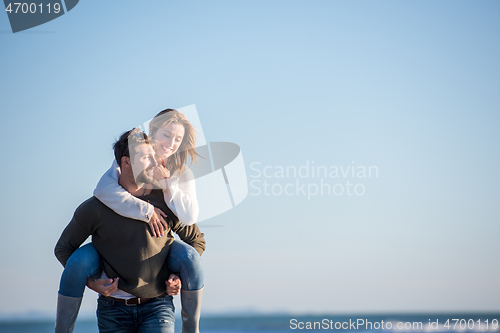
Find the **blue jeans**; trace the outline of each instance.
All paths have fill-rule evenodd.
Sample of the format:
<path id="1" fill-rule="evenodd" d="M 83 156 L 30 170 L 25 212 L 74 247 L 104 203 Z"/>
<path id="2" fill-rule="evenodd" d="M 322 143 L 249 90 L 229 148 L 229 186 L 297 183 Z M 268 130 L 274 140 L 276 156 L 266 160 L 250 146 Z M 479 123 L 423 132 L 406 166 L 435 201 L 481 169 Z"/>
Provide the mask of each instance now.
<path id="1" fill-rule="evenodd" d="M 88 277 L 100 278 L 101 274 L 100 258 L 99 254 L 92 244 L 91 242 L 77 249 L 70 257 L 67 262 L 60 281 L 59 294 L 71 297 L 82 297 L 83 295 Z M 202 288 L 204 283 L 204 277 L 201 258 L 197 251 L 189 245 L 180 241 L 176 240 L 172 244 L 166 261 L 168 268 L 172 273 L 176 273 L 180 276 L 183 290 L 198 290 Z"/>
<path id="2" fill-rule="evenodd" d="M 129 306 L 123 303 L 117 302 L 99 297 L 98 302 L 97 314 L 99 333 L 147 333 L 174 333 L 175 315 L 174 316 L 175 309 L 172 300 L 172 296 L 167 296 L 156 298 L 144 304 Z"/>

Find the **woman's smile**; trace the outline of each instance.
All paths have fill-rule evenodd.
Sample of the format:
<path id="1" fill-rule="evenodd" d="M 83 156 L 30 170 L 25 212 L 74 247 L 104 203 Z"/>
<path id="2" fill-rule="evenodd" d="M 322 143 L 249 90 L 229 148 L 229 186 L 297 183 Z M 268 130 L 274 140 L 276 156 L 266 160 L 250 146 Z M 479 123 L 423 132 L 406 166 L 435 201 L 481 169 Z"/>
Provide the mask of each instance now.
<path id="1" fill-rule="evenodd" d="M 163 160 L 170 156 L 174 154 L 179 148 L 182 142 L 184 136 L 185 130 L 183 126 L 176 123 L 172 123 L 167 126 L 159 129 L 154 135 L 154 139 L 156 143 L 157 153 Z"/>

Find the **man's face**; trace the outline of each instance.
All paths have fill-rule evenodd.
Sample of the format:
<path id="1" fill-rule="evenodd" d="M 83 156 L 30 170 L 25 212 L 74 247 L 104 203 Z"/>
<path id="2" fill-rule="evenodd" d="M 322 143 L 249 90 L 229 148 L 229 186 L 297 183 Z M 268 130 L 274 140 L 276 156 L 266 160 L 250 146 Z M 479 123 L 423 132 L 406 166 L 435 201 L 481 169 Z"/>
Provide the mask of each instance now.
<path id="1" fill-rule="evenodd" d="M 146 184 L 151 184 L 154 182 L 153 173 L 157 165 L 154 155 L 154 151 L 149 144 L 140 144 L 136 147 L 136 151 L 131 160 L 131 164 L 134 177 L 137 184 L 145 183 Z"/>

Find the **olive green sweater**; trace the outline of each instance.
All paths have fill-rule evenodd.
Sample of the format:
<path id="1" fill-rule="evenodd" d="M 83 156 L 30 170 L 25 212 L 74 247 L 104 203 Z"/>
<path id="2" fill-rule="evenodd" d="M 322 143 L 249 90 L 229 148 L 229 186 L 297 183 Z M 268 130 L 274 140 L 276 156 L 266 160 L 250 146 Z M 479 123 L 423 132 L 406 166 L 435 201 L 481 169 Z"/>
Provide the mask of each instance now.
<path id="1" fill-rule="evenodd" d="M 91 235 L 93 244 L 101 256 L 101 264 L 104 271 L 109 278 L 120 277 L 118 288 L 139 297 L 155 297 L 165 292 L 165 282 L 170 274 L 165 262 L 171 245 L 174 240 L 172 231 L 176 232 L 183 241 L 192 246 L 201 254 L 205 249 L 204 235 L 195 224 L 188 226 L 181 225 L 175 215 L 165 204 L 161 190 L 153 190 L 150 195 L 138 198 L 149 202 L 160 209 L 168 215 L 166 219 L 169 224 L 170 230 L 161 237 L 152 236 L 149 225 L 144 222 L 120 216 L 102 203 L 97 198 L 92 197 L 80 205 L 76 210 L 72 219 L 63 232 L 55 248 L 55 255 L 64 266 L 73 252 Z"/>

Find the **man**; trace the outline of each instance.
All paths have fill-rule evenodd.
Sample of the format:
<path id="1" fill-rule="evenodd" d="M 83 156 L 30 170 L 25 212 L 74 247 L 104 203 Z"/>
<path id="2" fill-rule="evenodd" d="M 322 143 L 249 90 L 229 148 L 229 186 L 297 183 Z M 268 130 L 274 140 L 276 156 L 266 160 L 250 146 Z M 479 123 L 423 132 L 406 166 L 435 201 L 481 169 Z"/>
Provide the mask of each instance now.
<path id="1" fill-rule="evenodd" d="M 163 237 L 154 237 L 150 230 L 149 225 L 118 215 L 93 196 L 78 207 L 71 221 L 63 232 L 54 250 L 58 259 L 64 266 L 73 252 L 91 235 L 93 245 L 100 255 L 103 271 L 102 278 L 95 280 L 89 279 L 87 285 L 99 293 L 97 316 L 100 332 L 174 332 L 174 308 L 171 294 L 177 294 L 180 288 L 180 279 L 171 280 L 167 283 L 170 273 L 165 263 L 173 237 L 172 231 L 176 232 L 183 241 L 192 246 L 201 254 L 205 248 L 204 237 L 196 225 L 186 226 L 181 225 L 177 218 L 165 204 L 161 190 L 151 190 L 147 184 L 155 184 L 153 174 L 157 165 L 153 150 L 147 141 L 147 137 L 142 131 L 135 129 L 123 134 L 114 146 L 116 160 L 121 170 L 118 183 L 133 195 L 151 203 L 167 214 L 169 228 Z"/>

